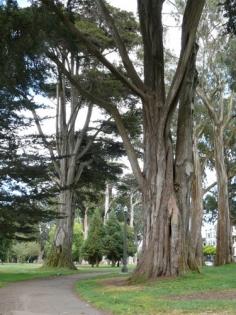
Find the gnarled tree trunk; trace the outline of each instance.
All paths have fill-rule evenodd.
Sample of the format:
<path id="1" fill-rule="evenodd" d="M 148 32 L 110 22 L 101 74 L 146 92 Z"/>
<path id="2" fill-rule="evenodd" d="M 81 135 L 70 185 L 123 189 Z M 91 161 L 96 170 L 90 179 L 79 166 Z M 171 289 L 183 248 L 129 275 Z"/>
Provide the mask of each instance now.
<path id="1" fill-rule="evenodd" d="M 193 119 L 192 115 L 193 109 L 193 105 L 196 87 L 197 77 L 196 64 L 197 44 L 195 44 L 185 76 L 181 91 L 179 105 L 177 129 L 176 157 L 175 164 L 175 189 L 178 201 L 178 206 L 181 212 L 182 228 L 182 247 L 183 245 L 182 253 L 183 267 L 189 268 L 192 270 L 198 270 L 198 266 L 195 259 L 189 259 L 195 257 L 190 254 L 191 248 L 189 245 L 189 240 L 191 236 L 190 223 L 190 203 L 191 189 L 193 170 L 193 156 L 192 152 L 193 134 Z"/>
<path id="2" fill-rule="evenodd" d="M 169 134 L 165 134 L 165 126 L 162 121 L 153 119 L 151 125 L 150 122 L 146 128 L 145 138 L 144 141 L 145 145 L 144 172 L 146 180 L 145 188 L 143 188 L 143 202 L 145 226 L 142 254 L 134 275 L 150 278 L 155 278 L 159 276 L 175 276 L 179 274 L 181 270 L 181 221 L 180 214 L 174 190 L 174 182 L 173 171 L 174 167 L 173 160 L 172 144 Z M 153 108 L 157 108 L 157 104 L 152 104 Z M 157 124 L 158 129 L 154 128 Z M 153 125 L 153 129 L 149 128 Z"/>
<path id="3" fill-rule="evenodd" d="M 77 28 L 69 20 L 57 6 L 51 0 L 42 0 L 48 8 L 56 13 L 64 24 L 78 40 L 82 42 L 86 49 L 111 71 L 114 76 L 119 80 L 133 93 L 141 99 L 143 107 L 144 168 L 142 173 L 135 150 L 130 140 L 117 105 L 110 100 L 105 100 L 98 96 L 93 95 L 83 88 L 79 81 L 72 77 L 64 70 L 68 78 L 86 98 L 104 108 L 114 119 L 123 142 L 135 177 L 142 192 L 145 223 L 145 227 L 142 254 L 135 272 L 134 277 L 143 276 L 149 278 L 155 278 L 159 276 L 175 276 L 187 269 L 183 251 L 183 229 L 182 209 L 178 208 L 177 196 L 174 187 L 175 182 L 174 175 L 174 156 L 171 135 L 171 124 L 173 113 L 176 108 L 185 76 L 190 60 L 195 41 L 197 28 L 205 0 L 187 0 L 183 19 L 182 32 L 182 48 L 177 68 L 167 95 L 165 89 L 165 83 L 163 43 L 162 8 L 164 0 L 138 0 L 138 8 L 140 20 L 140 28 L 143 40 L 144 62 L 144 82 L 142 81 L 129 57 L 127 49 L 103 0 L 96 0 L 100 8 L 106 23 L 115 42 L 125 70 L 122 72 L 100 53 L 96 46 Z"/>

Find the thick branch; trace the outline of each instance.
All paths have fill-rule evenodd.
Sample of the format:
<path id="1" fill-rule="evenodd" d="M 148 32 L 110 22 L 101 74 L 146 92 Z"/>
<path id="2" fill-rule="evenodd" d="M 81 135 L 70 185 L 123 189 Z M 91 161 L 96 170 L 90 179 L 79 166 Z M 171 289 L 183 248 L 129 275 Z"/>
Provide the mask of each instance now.
<path id="1" fill-rule="evenodd" d="M 39 134 L 41 137 L 45 146 L 48 150 L 53 164 L 56 172 L 60 178 L 60 169 L 58 163 L 56 161 L 52 146 L 48 142 L 44 133 L 41 127 L 41 125 L 39 121 L 39 119 L 37 115 L 35 110 L 33 109 L 31 109 L 31 111 L 33 115 L 35 121 Z"/>
<path id="2" fill-rule="evenodd" d="M 196 40 L 196 35 L 197 29 L 202 12 L 206 0 L 200 0 L 196 2 L 195 0 L 188 0 L 186 6 L 183 19 L 182 28 L 182 44 L 179 61 L 167 98 L 166 102 L 166 106 L 167 112 L 173 111 L 173 110 L 177 104 L 177 102 L 180 91 L 185 74 L 192 52 L 194 44 Z"/>
<path id="3" fill-rule="evenodd" d="M 97 0 L 97 2 L 101 10 L 103 16 L 110 30 L 115 41 L 125 68 L 129 77 L 137 87 L 143 90 L 145 89 L 145 87 L 142 81 L 136 71 L 133 64 L 130 59 L 123 41 L 117 29 L 113 19 L 110 14 L 103 0 Z"/>
<path id="4" fill-rule="evenodd" d="M 203 90 L 198 87 L 197 90 L 196 89 L 198 95 L 202 100 L 208 111 L 210 116 L 213 120 L 216 125 L 219 123 L 219 120 L 215 112 L 213 107 L 212 106 L 210 101 L 207 96 L 204 92 Z"/>
<path id="5" fill-rule="evenodd" d="M 73 35 L 82 43 L 86 46 L 87 50 L 94 56 L 115 75 L 116 78 L 126 85 L 129 89 L 142 98 L 145 98 L 145 93 L 141 90 L 135 85 L 125 76 L 111 63 L 107 60 L 93 43 L 89 40 L 87 36 L 80 31 L 69 19 L 54 3 L 54 1 L 50 0 L 41 0 L 48 8 L 51 11 L 56 13 L 56 14 L 62 22 L 70 32 Z M 83 45 L 80 47 L 83 48 Z"/>
<path id="6" fill-rule="evenodd" d="M 94 95 L 83 89 L 78 80 L 75 79 L 64 66 L 62 62 L 55 56 L 51 55 L 50 57 L 60 68 L 62 72 L 67 78 L 78 90 L 82 96 L 91 101 L 91 103 L 96 104 L 100 107 L 105 109 L 113 118 L 115 121 L 121 137 L 123 141 L 132 169 L 141 190 L 143 189 L 145 180 L 142 173 L 140 168 L 135 150 L 131 143 L 124 125 L 120 114 L 117 108 L 110 102 L 104 100 Z"/>
<path id="7" fill-rule="evenodd" d="M 73 154 L 76 158 L 76 154 L 77 155 L 83 139 L 88 129 L 91 118 L 92 113 L 93 105 L 90 104 L 88 107 L 88 109 L 86 119 L 80 135 L 78 135 L 78 137 L 76 141 L 73 153 Z"/>

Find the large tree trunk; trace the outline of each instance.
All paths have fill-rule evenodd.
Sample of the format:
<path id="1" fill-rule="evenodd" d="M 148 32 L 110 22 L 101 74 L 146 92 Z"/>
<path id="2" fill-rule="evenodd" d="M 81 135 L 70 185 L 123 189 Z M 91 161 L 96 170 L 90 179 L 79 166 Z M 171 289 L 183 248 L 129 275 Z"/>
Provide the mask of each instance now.
<path id="1" fill-rule="evenodd" d="M 190 222 L 189 245 L 189 251 L 188 255 L 189 265 L 194 264 L 198 267 L 202 265 L 202 238 L 201 233 L 203 210 L 203 203 L 202 180 L 202 172 L 200 160 L 198 151 L 197 142 L 198 140 L 195 132 L 194 131 L 193 142 L 193 151 L 194 171 L 192 183 L 191 196 L 191 211 Z"/>
<path id="2" fill-rule="evenodd" d="M 181 212 L 182 228 L 182 238 L 183 254 L 182 260 L 185 260 L 183 266 L 187 266 L 192 270 L 198 270 L 198 266 L 194 259 L 189 261 L 189 257 L 194 257 L 188 253 L 192 249 L 189 247 L 190 229 L 190 200 L 193 169 L 193 156 L 192 152 L 193 134 L 193 125 L 192 110 L 195 93 L 197 78 L 197 73 L 195 64 L 196 62 L 196 56 L 198 48 L 196 44 L 195 45 L 185 76 L 181 90 L 178 115 L 177 132 L 176 154 L 175 167 L 175 189 L 178 201 L 178 206 Z"/>
<path id="3" fill-rule="evenodd" d="M 181 215 L 178 207 L 174 184 L 174 172 L 173 152 L 171 136 L 171 120 L 178 101 L 181 89 L 195 40 L 196 31 L 205 1 L 201 0 L 197 1 L 191 0 L 186 1 L 182 30 L 182 48 L 177 68 L 167 95 L 165 90 L 164 69 L 163 38 L 162 11 L 163 0 L 138 0 L 138 6 L 140 21 L 140 28 L 143 40 L 144 62 L 144 83 L 139 76 L 130 59 L 124 43 L 103 1 L 97 1 L 100 5 L 106 22 L 117 45 L 118 50 L 125 69 L 127 76 L 108 61 L 80 30 L 74 26 L 62 12 L 49 0 L 42 0 L 46 5 L 57 14 L 70 31 L 85 45 L 90 53 L 94 55 L 123 83 L 134 93 L 141 98 L 143 105 L 144 168 L 142 173 L 139 165 L 136 153 L 133 147 L 116 104 L 101 99 L 84 90 L 78 81 L 73 81 L 81 93 L 109 112 L 116 121 L 117 127 L 127 152 L 129 160 L 143 196 L 143 205 L 145 221 L 145 225 L 142 255 L 140 259 L 134 276 L 144 276 L 150 278 L 155 278 L 159 276 L 175 276 L 187 269 L 183 253 L 182 239 L 183 235 L 182 231 L 183 227 Z"/>
<path id="4" fill-rule="evenodd" d="M 218 214 L 217 237 L 216 265 L 221 265 L 226 264 L 232 262 L 231 249 L 231 241 L 230 218 L 229 210 L 228 181 L 227 174 L 224 159 L 224 142 L 223 137 L 224 127 L 220 125 L 214 127 L 215 147 L 215 164 L 217 177 L 218 191 Z"/>
<path id="5" fill-rule="evenodd" d="M 72 254 L 72 245 L 73 233 L 74 215 L 73 192 L 70 190 L 63 190 L 60 194 L 60 202 L 58 211 L 60 215 L 64 218 L 59 219 L 57 223 L 56 230 L 52 250 L 48 259 L 47 265 L 53 267 L 66 267 L 74 269 L 75 268 L 73 263 Z"/>
<path id="6" fill-rule="evenodd" d="M 149 124 L 146 129 L 145 137 L 144 141 L 145 145 L 144 169 L 146 181 L 143 193 L 143 204 L 145 225 L 142 253 L 134 276 L 143 276 L 149 278 L 155 278 L 159 276 L 175 276 L 179 274 L 182 268 L 181 255 L 181 228 L 180 215 L 174 190 L 173 165 L 173 158 L 172 145 L 170 137 L 164 133 L 164 127 L 161 120 L 155 124 Z M 153 126 L 154 128 L 150 130 L 150 126 Z M 155 155 L 156 159 L 152 159 Z M 158 129 L 155 128 L 158 124 Z"/>

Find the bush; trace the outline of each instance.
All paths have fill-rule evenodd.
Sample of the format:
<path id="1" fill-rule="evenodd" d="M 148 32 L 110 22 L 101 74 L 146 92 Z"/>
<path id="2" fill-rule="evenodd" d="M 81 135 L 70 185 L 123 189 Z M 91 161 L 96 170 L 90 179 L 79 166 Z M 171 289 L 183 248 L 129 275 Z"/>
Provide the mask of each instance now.
<path id="1" fill-rule="evenodd" d="M 205 256 L 212 255 L 216 255 L 216 247 L 211 245 L 205 245 L 203 248 L 203 255 Z"/>
<path id="2" fill-rule="evenodd" d="M 101 217 L 101 216 L 98 210 L 96 210 L 92 218 L 91 223 L 89 228 L 88 237 L 86 241 L 85 239 L 84 245 L 82 249 L 82 254 L 83 258 L 87 261 L 93 266 L 95 265 L 98 266 L 101 260 L 104 253 L 104 230 L 103 223 Z"/>

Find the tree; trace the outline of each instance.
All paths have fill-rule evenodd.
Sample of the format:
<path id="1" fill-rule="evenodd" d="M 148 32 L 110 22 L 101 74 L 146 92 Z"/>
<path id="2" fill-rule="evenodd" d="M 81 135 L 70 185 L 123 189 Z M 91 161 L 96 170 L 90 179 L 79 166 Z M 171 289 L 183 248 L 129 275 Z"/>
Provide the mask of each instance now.
<path id="1" fill-rule="evenodd" d="M 79 222 L 75 222 L 74 227 L 73 235 L 72 252 L 73 261 L 79 262 L 79 260 L 80 262 L 82 257 L 81 253 L 83 242 L 83 234 L 81 225 Z"/>
<path id="2" fill-rule="evenodd" d="M 229 89 L 226 85 L 230 83 L 229 75 L 221 54 L 221 53 L 216 50 L 219 49 L 219 43 L 225 42 L 225 38 L 219 36 L 217 42 L 214 38 L 210 43 L 208 39 L 207 69 L 203 69 L 201 74 L 202 78 L 202 82 L 197 90 L 198 95 L 206 108 L 213 125 L 214 156 L 215 162 L 214 164 L 217 176 L 218 198 L 218 214 L 217 237 L 217 245 L 216 264 L 221 265 L 226 263 L 230 263 L 232 259 L 231 254 L 231 232 L 229 206 L 228 181 L 227 167 L 225 161 L 225 152 L 226 144 L 225 139 L 226 132 L 232 122 L 233 110 L 233 94 L 229 97 L 225 96 L 225 92 Z M 208 80 L 205 70 L 211 71 L 211 76 Z M 229 45 L 229 39 L 227 45 Z"/>
<path id="3" fill-rule="evenodd" d="M 33 260 L 37 259 L 40 253 L 40 247 L 39 243 L 35 242 L 16 242 L 12 247 L 12 255 L 16 257 L 18 263 L 19 262 L 24 262 L 28 261 L 29 262 L 33 262 Z"/>
<path id="4" fill-rule="evenodd" d="M 117 21 L 113 19 L 104 2 L 100 0 L 96 1 L 101 11 L 107 30 L 114 40 L 122 62 L 122 70 L 111 63 L 99 50 L 96 46 L 82 31 L 80 27 L 76 27 L 69 19 L 67 15 L 52 0 L 42 0 L 48 9 L 56 14 L 72 35 L 77 39 L 79 44 L 83 44 L 86 52 L 96 57 L 99 62 L 104 66 L 137 97 L 141 100 L 143 117 L 143 135 L 144 163 L 143 172 L 138 162 L 137 155 L 124 125 L 118 108 L 111 99 L 107 100 L 101 94 L 93 95 L 81 85 L 80 81 L 70 75 L 66 69 L 62 67 L 63 72 L 74 86 L 88 99 L 106 110 L 115 121 L 126 150 L 131 166 L 143 196 L 143 205 L 145 221 L 145 228 L 142 255 L 138 263 L 135 275 L 138 276 L 142 275 L 148 278 L 154 278 L 161 276 L 177 275 L 188 268 L 185 256 L 183 245 L 184 241 L 184 227 L 181 222 L 186 222 L 183 209 L 179 207 L 181 203 L 177 199 L 175 188 L 175 180 L 173 172 L 174 166 L 174 160 L 173 145 L 171 135 L 171 124 L 173 113 L 176 109 L 185 75 L 193 53 L 197 28 L 205 1 L 194 1 L 190 0 L 186 2 L 182 26 L 182 46 L 178 65 L 170 87 L 166 96 L 164 69 L 162 11 L 163 0 L 138 0 L 138 7 L 144 55 L 143 65 L 144 69 L 144 82 L 139 76 L 128 54 L 122 35 L 116 25 Z"/>
<path id="5" fill-rule="evenodd" d="M 35 226 L 41 221 L 48 221 L 55 217 L 54 213 L 43 206 L 50 195 L 52 186 L 49 184 L 46 170 L 49 165 L 49 161 L 39 154 L 33 154 L 25 149 L 26 145 L 33 142 L 28 139 L 17 134 L 24 128 L 30 125 L 30 121 L 23 115 L 22 110 L 28 109 L 31 103 L 25 101 L 24 95 L 31 91 L 37 93 L 42 76 L 42 74 L 45 70 L 45 63 L 41 61 L 35 56 L 31 59 L 32 50 L 35 45 L 35 39 L 32 35 L 33 28 L 29 27 L 29 21 L 31 18 L 23 8 L 20 15 L 16 1 L 6 1 L 6 4 L 1 4 L 0 9 L 1 41 L 0 46 L 0 94 L 1 98 L 0 111 L 1 132 L 0 133 L 0 150 L 1 172 L 0 195 L 1 199 L 0 206 L 1 217 L 0 226 L 0 230 L 1 238 L 27 238 L 31 239 L 35 230 Z M 21 23 L 23 19 L 26 23 Z M 35 67 L 31 67 L 34 63 Z"/>
<path id="6" fill-rule="evenodd" d="M 225 12 L 224 17 L 228 18 L 227 19 L 227 32 L 229 33 L 236 34 L 236 1 L 234 0 L 225 0 L 223 3 L 224 8 Z"/>
<path id="7" fill-rule="evenodd" d="M 116 263 L 117 262 L 118 262 L 122 259 L 123 253 L 123 232 L 120 224 L 114 212 L 113 211 L 109 214 L 109 218 L 106 223 L 104 227 L 105 231 L 104 244 L 104 253 L 108 259 L 112 262 L 112 266 L 114 267 Z"/>
<path id="8" fill-rule="evenodd" d="M 94 268 L 94 265 L 98 266 L 102 258 L 104 251 L 104 244 L 103 240 L 104 236 L 104 229 L 102 219 L 99 210 L 96 210 L 92 218 L 90 225 L 88 234 L 88 238 L 85 241 L 82 250 L 82 255 L 85 260 L 87 260 Z"/>

